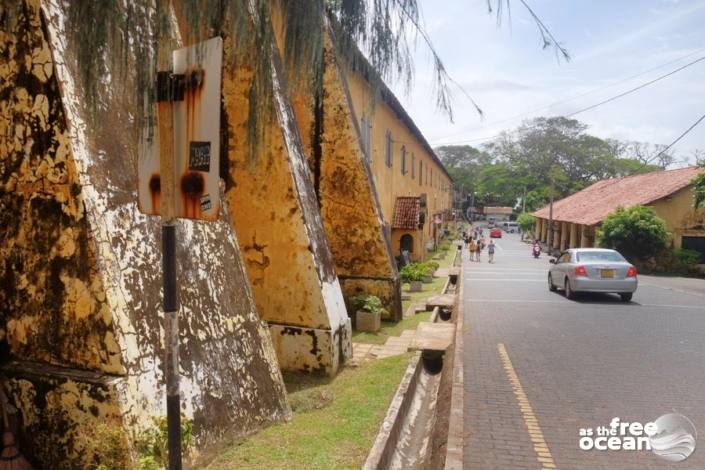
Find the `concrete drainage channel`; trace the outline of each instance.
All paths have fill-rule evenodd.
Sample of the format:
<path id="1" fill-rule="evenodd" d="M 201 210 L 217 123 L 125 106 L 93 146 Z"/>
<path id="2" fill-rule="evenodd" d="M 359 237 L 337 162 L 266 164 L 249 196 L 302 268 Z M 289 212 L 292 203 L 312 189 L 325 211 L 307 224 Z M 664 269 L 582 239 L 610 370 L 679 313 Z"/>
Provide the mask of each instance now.
<path id="1" fill-rule="evenodd" d="M 437 340 L 414 340 L 410 349 L 419 349 L 412 358 L 389 408 L 373 446 L 363 467 L 367 470 L 442 468 L 445 464 L 451 406 L 451 395 L 454 379 L 454 346 L 440 351 Z M 451 322 L 456 308 L 444 306 L 435 306 L 430 321 L 438 327 L 426 328 L 426 339 L 440 329 L 445 337 L 449 331 L 455 338 L 455 325 Z M 445 299 L 452 295 L 456 303 L 460 284 L 460 270 L 455 268 L 460 255 L 457 251 L 449 277 L 442 292 Z M 418 336 L 423 324 L 421 323 L 417 332 Z"/>

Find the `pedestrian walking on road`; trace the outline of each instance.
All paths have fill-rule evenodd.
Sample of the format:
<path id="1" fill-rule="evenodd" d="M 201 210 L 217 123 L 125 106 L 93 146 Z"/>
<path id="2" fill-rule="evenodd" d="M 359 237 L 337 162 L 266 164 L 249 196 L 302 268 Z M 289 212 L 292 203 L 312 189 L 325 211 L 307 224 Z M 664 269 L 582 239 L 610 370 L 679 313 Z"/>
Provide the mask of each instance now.
<path id="1" fill-rule="evenodd" d="M 474 239 L 470 238 L 469 245 L 468 243 L 469 257 L 470 261 L 474 261 L 476 246 Z"/>
<path id="2" fill-rule="evenodd" d="M 481 262 L 481 253 L 483 246 L 483 242 L 482 240 L 478 240 L 476 244 L 475 255 L 475 261 L 477 262 Z"/>
<path id="3" fill-rule="evenodd" d="M 495 245 L 493 241 L 494 240 L 490 240 L 488 247 L 488 253 L 489 263 L 493 263 L 493 259 L 495 251 Z"/>

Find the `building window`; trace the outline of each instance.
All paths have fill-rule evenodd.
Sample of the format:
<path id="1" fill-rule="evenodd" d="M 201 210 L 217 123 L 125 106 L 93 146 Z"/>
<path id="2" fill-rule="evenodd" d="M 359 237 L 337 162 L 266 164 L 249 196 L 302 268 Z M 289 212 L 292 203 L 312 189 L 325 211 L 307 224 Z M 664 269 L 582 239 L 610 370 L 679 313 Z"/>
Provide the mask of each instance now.
<path id="1" fill-rule="evenodd" d="M 363 152 L 367 160 L 371 162 L 371 130 L 372 128 L 370 119 L 369 121 L 364 115 L 361 119 L 361 125 L 360 129 L 362 142 Z"/>
<path id="2" fill-rule="evenodd" d="M 691 236 L 682 236 L 682 248 L 692 250 L 697 252 L 700 254 L 700 258 L 699 262 L 705 261 L 705 237 Z"/>
<path id="3" fill-rule="evenodd" d="M 413 152 L 411 155 L 411 166 L 410 164 L 411 172 L 411 178 L 414 179 L 415 177 L 415 155 Z"/>
<path id="4" fill-rule="evenodd" d="M 385 161 L 386 165 L 390 168 L 392 167 L 392 140 L 391 131 L 388 130 L 386 134 L 385 147 Z"/>
<path id="5" fill-rule="evenodd" d="M 419 185 L 422 185 L 423 183 L 423 161 L 421 160 L 419 160 Z"/>
<path id="6" fill-rule="evenodd" d="M 401 174 L 404 175 L 407 173 L 406 158 L 406 151 L 405 146 L 402 146 L 401 151 Z"/>

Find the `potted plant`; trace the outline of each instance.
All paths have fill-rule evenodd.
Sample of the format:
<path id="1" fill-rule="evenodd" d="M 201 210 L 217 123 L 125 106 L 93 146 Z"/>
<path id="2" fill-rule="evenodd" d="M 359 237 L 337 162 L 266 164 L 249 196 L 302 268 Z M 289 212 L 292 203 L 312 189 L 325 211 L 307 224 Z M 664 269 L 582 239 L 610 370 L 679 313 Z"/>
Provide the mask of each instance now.
<path id="1" fill-rule="evenodd" d="M 381 323 L 381 317 L 388 312 L 383 306 L 382 302 L 377 296 L 371 295 L 358 295 L 352 298 L 352 304 L 355 309 L 355 327 L 357 331 L 374 332 L 380 331 Z"/>
<path id="2" fill-rule="evenodd" d="M 428 272 L 432 275 L 434 275 L 437 270 L 439 269 L 440 265 L 438 262 L 432 260 L 425 263 L 426 264 L 428 268 Z"/>
<path id="3" fill-rule="evenodd" d="M 425 269 L 416 263 L 410 263 L 402 268 L 400 272 L 401 279 L 403 283 L 407 283 L 410 285 L 409 292 L 420 292 L 422 289 L 422 281 L 426 273 Z"/>
<path id="4" fill-rule="evenodd" d="M 433 282 L 433 275 L 440 265 L 434 261 L 429 261 L 427 262 L 419 264 L 423 270 L 424 274 L 422 281 L 424 283 L 429 284 Z"/>

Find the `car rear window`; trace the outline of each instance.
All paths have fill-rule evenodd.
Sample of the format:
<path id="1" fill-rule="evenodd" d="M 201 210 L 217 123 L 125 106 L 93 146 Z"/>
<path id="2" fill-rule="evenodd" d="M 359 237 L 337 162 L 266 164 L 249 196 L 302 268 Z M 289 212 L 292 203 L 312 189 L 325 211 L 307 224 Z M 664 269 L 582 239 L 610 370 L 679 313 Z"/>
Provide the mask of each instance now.
<path id="1" fill-rule="evenodd" d="M 626 260 L 618 252 L 610 251 L 590 251 L 588 252 L 578 252 L 576 258 L 578 262 L 622 262 Z"/>

